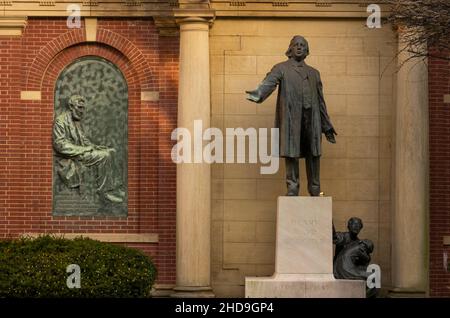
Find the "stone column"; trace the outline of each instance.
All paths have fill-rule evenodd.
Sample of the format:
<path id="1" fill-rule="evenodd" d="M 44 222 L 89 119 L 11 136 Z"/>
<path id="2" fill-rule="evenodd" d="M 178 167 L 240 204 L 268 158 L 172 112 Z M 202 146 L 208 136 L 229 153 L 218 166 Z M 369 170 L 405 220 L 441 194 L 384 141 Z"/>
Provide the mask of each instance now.
<path id="1" fill-rule="evenodd" d="M 206 163 L 184 163 L 177 165 L 177 235 L 176 286 L 172 297 L 212 297 L 210 273 L 210 220 L 211 186 L 210 165 Z M 191 133 L 192 141 L 194 145 L 194 120 L 201 120 L 203 130 L 210 126 L 210 81 L 209 58 L 209 20 L 197 17 L 188 17 L 177 20 L 180 26 L 180 56 L 178 110 L 178 127 L 186 127 Z M 192 145 L 192 161 L 194 162 L 194 149 Z"/>
<path id="2" fill-rule="evenodd" d="M 420 296 L 425 296 L 428 288 L 427 284 L 428 278 L 428 195 L 429 191 L 428 182 L 428 128 L 428 69 L 426 61 L 415 58 L 403 64 L 397 75 L 397 89 L 395 151 L 395 204 L 393 224 L 393 249 L 392 253 L 393 295 Z M 404 52 L 399 55 L 398 60 L 399 66 L 408 59 L 410 53 Z M 399 32 L 399 49 L 403 48 L 402 39 L 402 33 Z"/>

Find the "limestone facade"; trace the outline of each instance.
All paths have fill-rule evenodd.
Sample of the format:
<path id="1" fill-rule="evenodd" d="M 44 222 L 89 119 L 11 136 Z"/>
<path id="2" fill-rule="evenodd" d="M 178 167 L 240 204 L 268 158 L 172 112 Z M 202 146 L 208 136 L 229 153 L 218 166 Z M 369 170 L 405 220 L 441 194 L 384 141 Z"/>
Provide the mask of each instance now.
<path id="1" fill-rule="evenodd" d="M 321 163 L 321 183 L 326 196 L 333 196 L 333 219 L 337 230 L 345 231 L 348 218 L 357 216 L 363 219 L 364 227 L 360 236 L 375 241 L 373 261 L 382 267 L 382 282 L 385 287 L 391 286 L 391 197 L 393 174 L 393 115 L 395 111 L 394 91 L 396 63 L 396 33 L 388 26 L 378 29 L 367 29 L 364 20 L 268 19 L 263 20 L 217 19 L 211 29 L 210 37 L 211 85 L 211 126 L 223 129 L 229 127 L 256 128 L 273 127 L 276 97 L 276 92 L 262 104 L 255 104 L 245 100 L 245 91 L 256 87 L 273 65 L 286 59 L 284 53 L 293 34 L 301 34 L 309 41 L 310 53 L 305 62 L 321 71 L 328 111 L 338 133 L 336 145 L 321 141 L 324 147 Z M 275 175 L 260 175 L 259 164 L 215 164 L 212 168 L 212 260 L 212 284 L 217 295 L 230 296 L 242 296 L 244 291 L 244 276 L 271 275 L 274 271 L 276 201 L 278 196 L 286 194 L 283 161 L 280 161 L 280 169 Z M 301 194 L 306 196 L 304 162 L 301 166 Z"/>

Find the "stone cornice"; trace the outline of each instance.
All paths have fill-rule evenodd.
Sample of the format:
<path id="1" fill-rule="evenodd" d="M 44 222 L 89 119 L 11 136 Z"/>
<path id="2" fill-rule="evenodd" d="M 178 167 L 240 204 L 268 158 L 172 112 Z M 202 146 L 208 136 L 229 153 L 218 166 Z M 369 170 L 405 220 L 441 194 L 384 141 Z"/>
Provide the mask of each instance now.
<path id="1" fill-rule="evenodd" d="M 3 12 L 3 16 L 0 16 L 0 32 L 2 20 L 4 25 L 8 25 L 8 21 L 18 16 L 39 17 L 67 17 L 71 14 L 67 11 L 69 5 L 79 5 L 81 17 L 128 17 L 153 18 L 161 35 L 170 36 L 178 34 L 178 28 L 177 21 L 183 18 L 196 17 L 206 19 L 211 22 L 217 17 L 286 18 L 304 17 L 339 18 L 368 18 L 366 9 L 370 1 L 366 0 L 349 0 L 345 1 L 329 0 L 306 0 L 302 1 L 292 0 L 254 0 L 250 1 L 234 0 L 121 0 L 43 0 L 0 0 L 0 8 Z M 23 27 L 18 26 L 3 32 L 6 35 L 20 35 Z M 388 12 L 387 7 L 382 7 L 382 13 Z"/>
<path id="2" fill-rule="evenodd" d="M 210 1 L 208 0 L 178 0 L 178 7 L 181 9 L 195 9 L 193 10 L 202 9 L 209 9 L 210 7 Z"/>
<path id="3" fill-rule="evenodd" d="M 215 11 L 208 8 L 199 7 L 195 8 L 188 9 L 184 8 L 179 8 L 173 9 L 171 16 L 159 17 L 154 17 L 155 23 L 159 30 L 159 33 L 164 36 L 172 36 L 178 34 L 178 25 L 184 22 L 202 22 L 209 23 L 211 26 L 215 18 Z"/>
<path id="4" fill-rule="evenodd" d="M 174 36 L 178 35 L 178 26 L 173 16 L 155 16 L 153 17 L 155 24 L 155 25 L 159 31 L 160 36 Z"/>
<path id="5" fill-rule="evenodd" d="M 282 18 L 297 17 L 328 17 L 351 18 L 367 18 L 369 14 L 366 7 L 374 1 L 365 0 L 349 0 L 345 1 L 331 0 L 306 0 L 302 1 L 290 0 L 274 0 L 270 1 L 264 0 L 260 1 L 256 0 L 252 1 L 232 0 L 233 1 L 221 0 L 213 0 L 210 7 L 215 10 L 218 17 L 278 17 Z M 381 4 L 382 15 L 385 15 L 389 11 L 387 6 Z M 377 3 L 383 2 L 379 0 Z"/>
<path id="6" fill-rule="evenodd" d="M 366 10 L 367 6 L 372 1 L 364 0 L 348 0 L 344 1 L 332 0 L 254 0 L 248 1 L 236 0 L 118 0 L 0 0 L 0 7 L 3 16 L 53 16 L 68 17 L 67 7 L 71 4 L 79 5 L 81 12 L 81 16 L 104 17 L 163 17 L 172 16 L 174 9 L 203 10 L 215 10 L 217 17 L 334 17 L 350 17 L 361 18 L 369 16 Z M 383 12 L 388 12 L 384 6 Z"/>

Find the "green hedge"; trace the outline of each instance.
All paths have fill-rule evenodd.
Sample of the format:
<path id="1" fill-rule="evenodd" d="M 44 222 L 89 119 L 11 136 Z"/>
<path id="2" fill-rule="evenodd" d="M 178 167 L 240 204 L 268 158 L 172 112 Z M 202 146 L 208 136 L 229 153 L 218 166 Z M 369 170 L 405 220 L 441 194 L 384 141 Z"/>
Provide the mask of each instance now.
<path id="1" fill-rule="evenodd" d="M 148 297 L 156 276 L 156 269 L 151 260 L 141 251 L 134 249 L 84 238 L 79 238 L 72 240 L 48 236 L 42 236 L 36 239 L 22 239 L 6 241 L 0 241 L 0 297 Z M 81 288 L 68 288 L 66 281 L 70 274 L 65 271 L 69 264 L 76 264 L 80 266 L 81 274 Z"/>

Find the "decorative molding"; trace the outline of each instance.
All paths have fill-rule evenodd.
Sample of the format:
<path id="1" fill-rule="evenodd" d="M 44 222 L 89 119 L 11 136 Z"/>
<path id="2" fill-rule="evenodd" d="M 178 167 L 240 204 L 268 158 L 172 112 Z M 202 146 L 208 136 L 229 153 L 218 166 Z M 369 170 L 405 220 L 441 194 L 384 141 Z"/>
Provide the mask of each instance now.
<path id="1" fill-rule="evenodd" d="M 215 11 L 210 9 L 198 9 L 194 10 L 194 9 L 190 10 L 186 9 L 175 9 L 173 14 L 175 19 L 177 23 L 190 22 L 198 21 L 199 22 L 207 22 L 211 25 L 212 25 L 215 19 L 216 15 L 215 16 Z"/>
<path id="2" fill-rule="evenodd" d="M 168 17 L 179 16 L 178 10 L 188 10 L 200 13 L 208 11 L 214 11 L 216 17 L 237 17 L 242 18 L 247 17 L 254 18 L 258 17 L 279 18 L 311 17 L 330 18 L 367 18 L 366 8 L 370 1 L 362 0 L 307 0 L 303 1 L 295 0 L 260 0 L 256 1 L 236 0 L 170 0 L 166 1 L 132 0 L 119 0 L 114 2 L 94 0 L 80 0 L 81 16 L 104 17 L 155 17 L 166 21 Z M 46 17 L 67 17 L 67 0 L 30 0 L 26 3 L 12 0 L 0 0 L 0 4 L 3 4 L 3 16 L 13 16 L 21 15 Z M 389 7 L 381 2 L 383 16 L 389 13 Z M 175 30 L 168 31 L 164 26 L 161 34 L 173 35 Z M 52 10 L 42 10 L 46 7 Z M 168 23 L 161 23 L 162 26 Z"/>
<path id="3" fill-rule="evenodd" d="M 39 6 L 55 6 L 55 1 L 48 0 L 46 1 L 39 1 Z"/>
<path id="4" fill-rule="evenodd" d="M 362 7 L 367 8 L 372 2 L 373 4 L 373 1 L 367 0 L 363 1 L 362 1 L 357 5 L 360 7 Z"/>
<path id="5" fill-rule="evenodd" d="M 85 27 L 86 37 L 86 41 L 91 42 L 92 42 L 96 41 L 97 29 L 97 18 L 85 18 Z"/>
<path id="6" fill-rule="evenodd" d="M 142 6 L 142 1 L 138 0 L 126 0 L 125 2 L 125 6 L 131 7 L 134 6 Z"/>
<path id="7" fill-rule="evenodd" d="M 2 16 L 4 17 L 0 17 L 0 36 L 21 36 L 24 29 L 27 23 L 27 17 L 6 17 Z"/>
<path id="8" fill-rule="evenodd" d="M 316 0 L 315 6 L 318 7 L 331 7 L 333 5 L 330 1 L 326 1 L 318 0 L 317 2 Z"/>
<path id="9" fill-rule="evenodd" d="M 159 92 L 155 91 L 141 91 L 141 101 L 151 101 L 156 102 L 154 101 L 159 101 Z"/>
<path id="10" fill-rule="evenodd" d="M 275 1 L 277 2 L 272 2 L 272 6 L 275 7 L 288 7 L 289 5 L 289 3 L 285 1 Z"/>
<path id="11" fill-rule="evenodd" d="M 82 4 L 84 6 L 90 6 L 92 7 L 100 5 L 98 3 L 98 1 L 92 0 L 86 0 L 88 1 L 83 1 Z"/>
<path id="12" fill-rule="evenodd" d="M 205 10 L 210 9 L 211 5 L 211 1 L 209 0 L 178 0 L 178 7 L 187 10 Z"/>
<path id="13" fill-rule="evenodd" d="M 22 91 L 21 90 L 20 95 L 21 100 L 29 100 L 40 101 L 41 99 L 41 91 Z"/>
<path id="14" fill-rule="evenodd" d="M 160 35 L 163 36 L 175 36 L 179 34 L 179 29 L 174 17 L 167 16 L 163 17 L 161 17 L 155 16 L 157 17 L 153 17 L 155 24 L 155 25 L 158 30 Z"/>
<path id="15" fill-rule="evenodd" d="M 43 235 L 52 235 L 58 237 L 69 239 L 73 239 L 79 237 L 84 237 L 104 242 L 119 243 L 158 243 L 159 239 L 157 234 L 152 233 L 146 234 L 130 234 L 108 233 L 25 233 L 21 235 L 23 237 L 36 238 Z"/>
<path id="16" fill-rule="evenodd" d="M 444 236 L 443 239 L 443 245 L 450 245 L 450 236 Z"/>
<path id="17" fill-rule="evenodd" d="M 242 7 L 246 6 L 246 3 L 243 1 L 230 1 L 229 4 L 230 6 L 235 7 Z"/>
<path id="18" fill-rule="evenodd" d="M 303 1 L 293 0 L 264 0 L 254 1 L 232 0 L 211 0 L 210 8 L 216 11 L 216 17 L 231 17 L 242 18 L 246 17 L 259 18 L 265 17 L 270 18 L 294 18 L 298 17 L 305 18 L 305 17 L 312 18 L 367 18 L 368 14 L 366 10 L 365 0 L 307 0 Z M 385 16 L 390 12 L 388 5 L 380 3 L 382 10 L 382 15 Z M 363 1 L 364 5 L 360 5 Z"/>
<path id="19" fill-rule="evenodd" d="M 172 9 L 172 15 L 160 16 L 154 16 L 153 18 L 156 26 L 161 36 L 175 36 L 179 34 L 179 29 L 178 24 L 185 22 L 191 22 L 195 21 L 200 22 L 207 22 L 211 25 L 215 18 L 215 14 L 214 10 L 206 9 L 177 9 Z"/>

